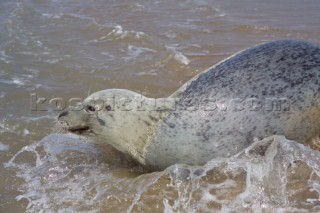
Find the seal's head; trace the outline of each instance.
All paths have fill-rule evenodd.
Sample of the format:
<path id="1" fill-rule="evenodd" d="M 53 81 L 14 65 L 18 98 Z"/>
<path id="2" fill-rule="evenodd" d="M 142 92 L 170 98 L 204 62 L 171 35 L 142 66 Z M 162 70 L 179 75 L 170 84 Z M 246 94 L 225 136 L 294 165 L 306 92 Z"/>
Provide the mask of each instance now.
<path id="1" fill-rule="evenodd" d="M 82 102 L 73 107 L 71 107 L 67 110 L 60 113 L 58 120 L 63 128 L 73 133 L 80 134 L 90 133 L 106 140 L 106 142 L 110 144 L 120 151 L 128 154 L 141 163 L 144 164 L 144 150 L 150 135 L 153 131 L 161 117 L 159 111 L 149 109 L 154 103 L 154 99 L 147 98 L 139 94 L 128 90 L 118 89 L 108 89 L 94 93 L 88 97 Z"/>

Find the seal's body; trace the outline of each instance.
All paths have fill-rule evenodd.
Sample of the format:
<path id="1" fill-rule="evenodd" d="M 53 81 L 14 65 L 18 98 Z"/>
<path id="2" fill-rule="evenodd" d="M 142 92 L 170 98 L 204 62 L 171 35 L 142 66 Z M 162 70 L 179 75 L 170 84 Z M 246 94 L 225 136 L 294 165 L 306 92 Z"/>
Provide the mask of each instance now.
<path id="1" fill-rule="evenodd" d="M 197 76 L 188 82 L 168 98 L 157 100 L 144 97 L 136 93 L 126 90 L 111 89 L 98 92 L 91 95 L 83 102 L 84 110 L 61 113 L 59 119 L 63 126 L 71 131 L 84 130 L 90 130 L 110 143 L 119 150 L 127 153 L 144 165 L 159 168 L 164 168 L 175 163 L 194 164 L 203 164 L 212 158 L 232 156 L 245 148 L 256 138 L 260 139 L 274 134 L 283 135 L 290 139 L 305 143 L 319 135 L 320 131 L 320 95 L 320 47 L 306 42 L 298 41 L 275 41 L 244 50 L 230 57 Z M 129 99 L 126 103 L 132 103 L 138 98 L 137 106 L 119 110 L 119 106 L 124 106 L 123 98 Z M 118 107 L 110 106 L 110 99 L 117 97 L 122 100 Z M 96 102 L 94 107 L 91 100 L 100 100 L 104 102 L 97 106 Z"/>

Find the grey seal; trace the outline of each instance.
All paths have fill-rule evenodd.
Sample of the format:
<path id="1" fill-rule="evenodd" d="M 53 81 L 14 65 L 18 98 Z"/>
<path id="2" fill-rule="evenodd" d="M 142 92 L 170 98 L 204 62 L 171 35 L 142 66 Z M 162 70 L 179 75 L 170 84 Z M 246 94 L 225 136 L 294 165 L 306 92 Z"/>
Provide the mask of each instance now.
<path id="1" fill-rule="evenodd" d="M 236 154 L 248 146 L 256 139 L 260 139 L 273 135 L 283 135 L 287 138 L 306 144 L 320 134 L 320 109 L 319 105 L 320 83 L 320 46 L 304 41 L 282 40 L 265 43 L 239 52 L 208 69 L 186 83 L 169 97 L 160 99 L 148 98 L 132 91 L 120 89 L 108 89 L 94 93 L 76 106 L 62 112 L 58 119 L 64 129 L 77 133 L 88 133 L 100 137 L 120 151 L 128 154 L 144 166 L 159 169 L 178 163 L 197 165 L 203 164 L 212 158 L 225 157 Z"/>

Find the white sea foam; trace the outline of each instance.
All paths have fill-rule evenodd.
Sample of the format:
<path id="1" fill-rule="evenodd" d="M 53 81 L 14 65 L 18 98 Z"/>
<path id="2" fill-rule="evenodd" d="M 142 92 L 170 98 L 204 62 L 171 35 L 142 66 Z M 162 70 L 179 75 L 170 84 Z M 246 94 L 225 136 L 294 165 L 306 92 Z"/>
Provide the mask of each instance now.
<path id="1" fill-rule="evenodd" d="M 22 134 L 22 136 L 26 136 L 30 134 L 30 131 L 28 129 L 24 128 Z"/>
<path id="2" fill-rule="evenodd" d="M 50 18 L 57 19 L 61 18 L 63 15 L 62 13 L 56 14 L 42 13 L 41 15 L 46 18 Z"/>
<path id="3" fill-rule="evenodd" d="M 175 52 L 174 57 L 176 60 L 185 65 L 188 65 L 190 62 L 190 60 L 180 52 Z"/>
<path id="4" fill-rule="evenodd" d="M 122 26 L 118 25 L 116 26 L 115 26 L 113 30 L 107 35 L 109 39 L 120 39 L 125 38 L 129 36 L 133 36 L 134 38 L 139 39 L 147 35 L 143 32 L 129 31 L 123 30 Z"/>
<path id="5" fill-rule="evenodd" d="M 134 60 L 142 55 L 146 53 L 155 53 L 156 51 L 152 49 L 148 48 L 140 47 L 133 45 L 128 45 L 128 48 L 127 57 L 124 57 L 124 60 L 127 61 Z"/>
<path id="6" fill-rule="evenodd" d="M 17 200 L 27 200 L 28 204 L 26 212 L 65 212 L 99 212 L 103 201 L 102 196 L 106 194 L 112 185 L 108 185 L 113 178 L 108 166 L 101 161 L 110 155 L 110 159 L 114 160 L 111 155 L 98 148 L 92 143 L 88 143 L 85 138 L 72 134 L 52 134 L 44 138 L 40 141 L 26 146 L 16 153 L 8 162 L 4 163 L 4 168 L 13 168 L 17 169 L 17 177 L 22 178 L 25 182 L 21 189 L 21 194 L 16 197 Z M 20 157 L 33 155 L 35 160 L 28 163 L 19 161 Z M 23 131 L 28 134 L 28 129 Z"/>
<path id="7" fill-rule="evenodd" d="M 249 147 L 234 157 L 214 159 L 203 166 L 196 166 L 174 165 L 163 171 L 141 175 L 133 178 L 127 177 L 112 177 L 117 173 L 99 162 L 100 151 L 92 144 L 86 142 L 84 138 L 70 134 L 64 135 L 53 134 L 40 141 L 25 147 L 16 154 L 5 166 L 14 168 L 18 170 L 17 176 L 25 180 L 25 184 L 16 200 L 27 199 L 29 203 L 27 212 L 44 211 L 58 211 L 64 210 L 81 212 L 90 208 L 92 212 L 100 212 L 107 208 L 115 209 L 121 212 L 133 212 L 136 208 L 146 212 L 156 208 L 166 213 L 179 212 L 207 212 L 218 211 L 225 212 L 236 211 L 240 212 L 272 210 L 276 212 L 295 210 L 302 212 L 310 210 L 317 211 L 317 200 L 320 194 L 319 182 L 320 170 L 318 163 L 320 159 L 320 153 L 295 142 L 287 140 L 281 136 L 274 136 L 255 142 Z M 30 164 L 20 163 L 17 159 L 22 155 L 28 153 L 35 155 L 35 162 Z M 304 190 L 306 194 L 306 204 L 298 203 L 292 198 Z M 300 176 L 294 175 L 296 170 L 300 172 Z M 300 181 L 298 185 L 293 183 Z"/>
<path id="8" fill-rule="evenodd" d="M 24 81 L 22 79 L 18 78 L 13 78 L 12 83 L 17 85 L 20 86 L 25 85 Z"/>
<path id="9" fill-rule="evenodd" d="M 11 60 L 13 57 L 7 55 L 5 50 L 1 50 L 0 53 L 0 60 L 7 64 L 11 63 L 13 61 Z"/>
<path id="10" fill-rule="evenodd" d="M 158 70 L 154 69 L 150 69 L 152 70 L 142 71 L 137 73 L 136 75 L 140 76 L 147 75 L 152 75 L 153 76 L 158 75 Z"/>
<path id="11" fill-rule="evenodd" d="M 170 51 L 172 51 L 173 58 L 180 63 L 184 65 L 188 65 L 190 62 L 190 60 L 184 55 L 179 51 L 178 52 L 177 48 L 178 50 L 177 45 L 172 45 L 170 46 L 166 46 L 166 48 Z"/>
<path id="12" fill-rule="evenodd" d="M 13 79 L 11 80 L 0 79 L 0 83 L 9 84 L 7 85 L 12 85 L 14 84 L 18 86 L 22 86 L 25 85 L 24 80 L 23 80 L 19 78 L 13 77 L 15 78 L 11 78 Z"/>

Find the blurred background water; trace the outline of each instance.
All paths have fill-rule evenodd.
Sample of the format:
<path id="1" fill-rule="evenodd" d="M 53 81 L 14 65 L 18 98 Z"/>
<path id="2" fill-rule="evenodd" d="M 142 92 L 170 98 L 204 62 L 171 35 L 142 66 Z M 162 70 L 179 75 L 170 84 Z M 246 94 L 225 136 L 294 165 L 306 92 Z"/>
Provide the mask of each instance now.
<path id="1" fill-rule="evenodd" d="M 318 212 L 320 203 L 319 196 L 320 175 L 319 152 L 281 138 L 275 138 L 263 157 L 248 153 L 228 159 L 214 159 L 204 166 L 188 168 L 178 164 L 164 171 L 146 174 L 129 159 L 101 141 L 70 135 L 55 134 L 55 119 L 58 113 L 55 105 L 47 100 L 59 98 L 67 101 L 71 98 L 85 98 L 89 93 L 108 88 L 126 88 L 150 97 L 166 97 L 195 75 L 232 54 L 245 48 L 271 40 L 284 39 L 301 39 L 320 44 L 320 2 L 316 0 L 299 1 L 295 0 L 270 1 L 254 0 L 233 1 L 229 0 L 185 0 L 169 1 L 89 0 L 85 1 L 67 0 L 1 0 L 0 5 L 0 162 L 0 212 L 151 212 L 212 212 L 217 211 L 232 212 Z M 35 98 L 47 98 L 46 102 L 36 105 Z M 253 144 L 262 147 L 271 139 Z"/>

